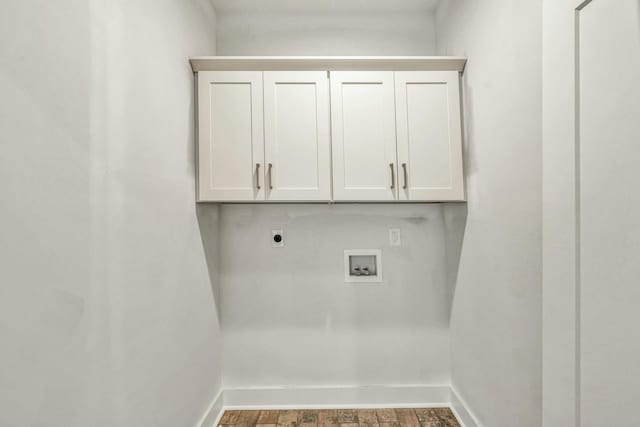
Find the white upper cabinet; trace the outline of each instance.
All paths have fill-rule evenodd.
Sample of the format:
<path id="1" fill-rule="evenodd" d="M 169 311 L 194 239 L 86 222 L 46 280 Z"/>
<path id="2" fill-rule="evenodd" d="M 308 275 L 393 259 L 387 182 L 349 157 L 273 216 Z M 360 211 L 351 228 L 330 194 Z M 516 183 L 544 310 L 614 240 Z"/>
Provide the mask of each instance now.
<path id="1" fill-rule="evenodd" d="M 397 199 L 397 167 L 393 72 L 387 71 L 340 71 L 331 73 L 331 108 L 333 167 L 333 196 L 335 201 L 391 201 Z"/>
<path id="2" fill-rule="evenodd" d="M 326 71 L 273 71 L 264 73 L 264 114 L 266 189 L 266 199 L 274 201 L 331 201 L 331 151 L 329 129 L 329 92 L 328 77 Z"/>
<path id="3" fill-rule="evenodd" d="M 462 57 L 200 57 L 191 59 L 192 68 L 197 72 L 198 140 L 198 200 L 220 202 L 405 202 L 464 201 L 459 74 L 467 60 Z"/>
<path id="4" fill-rule="evenodd" d="M 247 201 L 264 200 L 265 196 L 263 173 L 264 167 L 263 106 L 262 73 L 253 71 L 200 71 L 198 75 L 198 200 L 203 201 Z"/>
<path id="5" fill-rule="evenodd" d="M 464 200 L 461 137 L 460 103 L 458 71 L 408 71 L 395 73 L 396 121 L 399 171 L 399 200 L 418 201 L 437 201 Z"/>

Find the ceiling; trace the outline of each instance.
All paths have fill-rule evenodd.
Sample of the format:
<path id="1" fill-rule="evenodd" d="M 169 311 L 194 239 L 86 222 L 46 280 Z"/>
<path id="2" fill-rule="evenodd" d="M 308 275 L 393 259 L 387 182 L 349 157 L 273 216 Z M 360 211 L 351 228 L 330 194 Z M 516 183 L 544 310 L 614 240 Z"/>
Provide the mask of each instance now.
<path id="1" fill-rule="evenodd" d="M 435 11 L 441 0 L 211 0 L 215 8 L 219 12 L 317 12 L 431 12 Z"/>

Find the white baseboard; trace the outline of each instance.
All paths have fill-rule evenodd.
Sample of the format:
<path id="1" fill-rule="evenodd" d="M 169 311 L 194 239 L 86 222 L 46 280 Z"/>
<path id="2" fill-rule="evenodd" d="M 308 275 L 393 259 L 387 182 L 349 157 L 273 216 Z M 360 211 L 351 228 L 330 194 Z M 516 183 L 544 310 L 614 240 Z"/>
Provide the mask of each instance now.
<path id="1" fill-rule="evenodd" d="M 224 389 L 214 400 L 197 427 L 216 427 L 224 410 L 231 409 L 306 409 L 323 408 L 328 409 L 351 408 L 399 408 L 450 407 L 463 427 L 480 427 L 466 408 L 463 402 L 449 385 L 411 385 L 407 386 L 375 386 L 353 387 L 316 387 L 294 388 L 283 387 L 261 388 Z"/>
<path id="2" fill-rule="evenodd" d="M 223 414 L 225 409 L 224 404 L 224 390 L 220 390 L 218 394 L 214 399 L 196 427 L 210 427 L 217 426 Z"/>
<path id="3" fill-rule="evenodd" d="M 450 389 L 450 406 L 454 414 L 458 420 L 462 427 L 481 427 L 480 423 L 478 422 L 476 418 L 468 408 L 468 406 L 452 386 Z"/>
<path id="4" fill-rule="evenodd" d="M 419 385 L 415 386 L 377 386 L 355 387 L 261 388 L 233 389 L 224 389 L 224 407 L 240 409 L 267 408 L 293 409 L 300 408 L 312 408 L 383 407 L 409 407 L 417 405 L 426 406 L 447 405 L 449 401 L 449 386 L 428 386 Z"/>

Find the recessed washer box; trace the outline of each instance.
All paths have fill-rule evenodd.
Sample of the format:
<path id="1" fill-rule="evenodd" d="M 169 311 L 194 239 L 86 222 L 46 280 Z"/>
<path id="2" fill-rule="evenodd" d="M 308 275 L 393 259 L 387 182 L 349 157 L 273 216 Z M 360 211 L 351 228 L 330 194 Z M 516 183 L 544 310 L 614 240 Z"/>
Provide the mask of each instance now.
<path id="1" fill-rule="evenodd" d="M 381 250 L 377 249 L 352 249 L 348 250 L 344 250 L 344 260 L 345 282 L 350 283 L 378 283 L 382 282 L 382 273 Z"/>

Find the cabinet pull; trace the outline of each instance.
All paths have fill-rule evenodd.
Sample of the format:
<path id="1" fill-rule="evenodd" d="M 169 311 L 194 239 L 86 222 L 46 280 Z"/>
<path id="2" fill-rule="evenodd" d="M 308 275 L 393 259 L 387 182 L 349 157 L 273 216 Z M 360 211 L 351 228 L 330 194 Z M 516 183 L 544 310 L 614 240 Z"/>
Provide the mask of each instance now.
<path id="1" fill-rule="evenodd" d="M 272 167 L 272 163 L 269 163 L 268 166 L 268 175 L 269 185 L 269 189 L 273 189 L 272 184 L 272 173 L 271 175 Z"/>
<path id="2" fill-rule="evenodd" d="M 408 183 L 407 165 L 406 163 L 402 163 L 403 172 L 404 180 L 403 189 L 407 189 Z"/>
<path id="3" fill-rule="evenodd" d="M 258 163 L 256 163 L 256 187 L 259 191 L 261 189 L 260 182 L 260 178 L 259 174 L 260 168 L 260 164 Z"/>
<path id="4" fill-rule="evenodd" d="M 391 184 L 390 189 L 394 189 L 395 187 L 395 178 L 394 169 L 394 165 L 395 164 L 391 163 L 388 165 L 390 166 L 391 176 Z"/>

